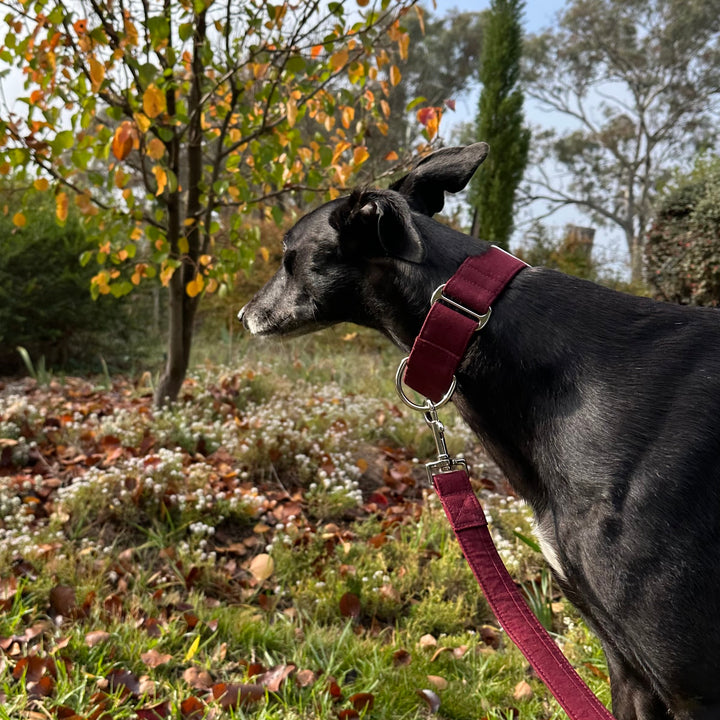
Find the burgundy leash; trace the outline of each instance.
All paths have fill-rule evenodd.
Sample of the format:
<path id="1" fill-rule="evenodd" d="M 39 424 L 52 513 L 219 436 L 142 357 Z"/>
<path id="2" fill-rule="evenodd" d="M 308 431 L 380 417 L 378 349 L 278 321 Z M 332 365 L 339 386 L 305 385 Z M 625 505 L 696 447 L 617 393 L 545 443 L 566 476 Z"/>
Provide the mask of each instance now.
<path id="1" fill-rule="evenodd" d="M 474 333 L 483 327 L 490 317 L 492 304 L 511 280 L 526 264 L 493 245 L 485 254 L 468 258 L 451 279 L 434 293 L 432 306 L 409 357 L 401 363 L 396 380 L 402 400 L 415 409 L 423 411 L 436 440 L 439 461 L 428 464 L 428 472 L 463 552 L 493 612 L 507 634 L 518 647 L 565 711 L 571 720 L 613 720 L 612 716 L 583 681 L 530 609 L 505 567 L 493 542 L 483 510 L 471 486 L 465 462 L 451 459 L 444 442 L 444 428 L 438 419 L 436 410 L 450 399 L 455 387 L 454 373 Z M 423 406 L 408 399 L 402 388 L 403 382 L 428 399 Z"/>

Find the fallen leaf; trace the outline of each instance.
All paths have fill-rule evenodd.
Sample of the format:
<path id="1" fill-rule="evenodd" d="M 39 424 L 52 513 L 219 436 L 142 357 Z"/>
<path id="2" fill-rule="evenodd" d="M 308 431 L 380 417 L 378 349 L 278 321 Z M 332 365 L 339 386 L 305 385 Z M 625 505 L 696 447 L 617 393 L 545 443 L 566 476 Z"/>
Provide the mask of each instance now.
<path id="1" fill-rule="evenodd" d="M 359 617 L 361 610 L 361 605 L 358 596 L 350 592 L 346 592 L 341 598 L 339 602 L 339 607 L 341 614 L 345 617 L 356 619 Z"/>
<path id="2" fill-rule="evenodd" d="M 148 651 L 140 655 L 142 661 L 150 668 L 155 668 L 172 660 L 173 656 L 170 654 L 160 654 L 154 647 Z"/>
<path id="3" fill-rule="evenodd" d="M 311 670 L 307 669 L 299 670 L 295 675 L 295 683 L 301 688 L 309 687 L 315 683 L 317 679 L 317 673 Z"/>
<path id="4" fill-rule="evenodd" d="M 418 690 L 417 693 L 426 703 L 431 713 L 437 713 L 440 707 L 441 703 L 439 696 L 432 690 L 426 689 Z"/>
<path id="5" fill-rule="evenodd" d="M 209 690 L 213 684 L 213 680 L 209 672 L 205 670 L 202 670 L 194 666 L 193 666 L 186 669 L 183 674 L 183 680 L 195 689 L 205 691 Z"/>
<path id="6" fill-rule="evenodd" d="M 393 663 L 394 667 L 399 667 L 406 666 L 410 664 L 412 660 L 411 654 L 407 651 L 403 649 L 399 649 L 393 653 Z"/>
<path id="7" fill-rule="evenodd" d="M 267 688 L 269 692 L 279 692 L 281 686 L 285 679 L 296 670 L 296 666 L 292 663 L 287 665 L 279 665 L 263 673 L 256 678 L 257 683 L 262 685 Z"/>
<path id="8" fill-rule="evenodd" d="M 194 696 L 192 696 L 180 702 L 180 710 L 183 720 L 202 720 L 205 714 L 206 706 L 202 700 Z"/>
<path id="9" fill-rule="evenodd" d="M 270 577 L 274 571 L 274 562 L 271 556 L 265 553 L 261 553 L 254 557 L 250 563 L 249 569 L 254 578 L 259 582 L 262 582 Z"/>
<path id="10" fill-rule="evenodd" d="M 170 712 L 170 705 L 169 701 L 165 700 L 151 707 L 143 708 L 136 710 L 137 720 L 163 720 L 169 716 Z"/>
<path id="11" fill-rule="evenodd" d="M 359 713 L 368 713 L 373 707 L 375 698 L 373 694 L 369 693 L 356 693 L 348 698 L 348 700 Z"/>
<path id="12" fill-rule="evenodd" d="M 67 617 L 71 616 L 76 608 L 76 598 L 74 588 L 62 585 L 57 585 L 51 589 L 49 597 L 50 601 L 50 606 L 56 615 Z"/>
<path id="13" fill-rule="evenodd" d="M 101 643 L 104 642 L 110 638 L 110 633 L 105 631 L 97 630 L 99 631 L 93 631 L 86 633 L 85 638 L 85 643 L 88 647 L 92 648 Z"/>
<path id="14" fill-rule="evenodd" d="M 523 681 L 518 682 L 514 689 L 513 694 L 514 699 L 519 701 L 528 700 L 532 698 L 534 693 L 532 687 L 525 680 L 521 680 Z"/>
<path id="15" fill-rule="evenodd" d="M 265 688 L 258 684 L 230 683 L 218 683 L 212 687 L 213 696 L 219 703 L 223 709 L 233 708 L 242 705 L 258 702 L 265 698 Z"/>
<path id="16" fill-rule="evenodd" d="M 424 634 L 418 642 L 419 648 L 426 649 L 437 646 L 437 640 L 433 635 L 429 634 Z"/>
<path id="17" fill-rule="evenodd" d="M 444 678 L 440 676 L 432 675 L 428 675 L 427 678 L 432 685 L 439 690 L 443 690 L 447 688 L 449 682 Z"/>

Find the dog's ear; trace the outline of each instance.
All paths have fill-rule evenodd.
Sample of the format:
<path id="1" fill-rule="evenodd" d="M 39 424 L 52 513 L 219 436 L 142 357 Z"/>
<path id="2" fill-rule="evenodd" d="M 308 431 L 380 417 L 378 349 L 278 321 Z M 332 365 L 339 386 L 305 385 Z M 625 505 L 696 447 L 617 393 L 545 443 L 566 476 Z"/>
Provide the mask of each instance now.
<path id="1" fill-rule="evenodd" d="M 424 158 L 406 175 L 391 185 L 391 189 L 399 192 L 407 198 L 408 203 L 413 210 L 431 216 L 443 209 L 445 192 L 456 193 L 464 189 L 479 166 L 483 162 L 489 151 L 489 146 L 482 141 L 463 147 L 449 147 L 438 150 Z"/>
<path id="2" fill-rule="evenodd" d="M 339 207 L 330 215 L 329 223 L 339 232 L 341 247 L 350 254 L 361 254 L 367 257 L 393 257 L 415 263 L 423 262 L 425 255 L 425 250 L 420 236 L 413 224 L 410 210 L 404 198 L 393 192 L 380 190 L 355 190 L 343 205 Z"/>

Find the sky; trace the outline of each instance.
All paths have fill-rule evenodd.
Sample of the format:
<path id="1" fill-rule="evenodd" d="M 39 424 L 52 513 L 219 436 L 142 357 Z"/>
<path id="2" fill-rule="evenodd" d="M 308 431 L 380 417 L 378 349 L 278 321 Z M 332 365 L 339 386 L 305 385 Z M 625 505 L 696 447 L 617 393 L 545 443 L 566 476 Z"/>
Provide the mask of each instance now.
<path id="1" fill-rule="evenodd" d="M 606 266 L 623 276 L 628 274 L 628 256 L 624 239 L 619 233 L 608 227 L 597 228 L 594 253 Z M 566 0 L 527 0 L 524 13 L 524 29 L 527 34 L 537 33 L 554 25 L 557 15 L 567 4 Z M 480 87 L 477 86 L 462 96 L 456 98 L 456 113 L 445 113 L 442 124 L 446 124 L 442 132 L 444 137 L 450 139 L 453 125 L 473 120 L 477 111 Z M 570 206 L 558 211 L 542 222 L 554 236 L 562 233 L 567 224 L 586 226 L 591 224 L 587 216 Z M 481 11 L 490 8 L 490 0 L 436 0 L 435 15 L 441 16 L 455 9 L 462 11 Z M 525 115 L 530 125 L 547 126 L 553 119 L 552 114 L 533 105 L 525 98 Z M 516 231 L 511 242 L 512 249 L 522 242 L 523 235 L 529 228 L 533 216 L 542 214 L 543 209 L 537 207 L 537 212 L 526 213 L 516 221 Z M 557 115 L 556 123 L 566 123 L 565 119 Z"/>

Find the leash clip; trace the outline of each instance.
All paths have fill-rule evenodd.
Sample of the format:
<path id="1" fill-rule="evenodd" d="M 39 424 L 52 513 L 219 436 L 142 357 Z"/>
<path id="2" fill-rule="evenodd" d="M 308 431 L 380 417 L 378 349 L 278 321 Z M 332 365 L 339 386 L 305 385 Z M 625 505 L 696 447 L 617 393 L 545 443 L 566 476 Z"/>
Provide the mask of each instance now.
<path id="1" fill-rule="evenodd" d="M 441 302 L 477 321 L 478 325 L 475 331 L 479 331 L 486 325 L 490 318 L 493 309 L 490 306 L 485 314 L 480 314 L 471 310 L 443 294 L 446 284 L 442 284 L 431 294 L 431 306 L 437 302 Z"/>
<path id="2" fill-rule="evenodd" d="M 467 471 L 467 463 L 463 460 L 453 458 L 449 455 L 445 438 L 445 427 L 439 419 L 437 410 L 449 401 L 455 389 L 456 381 L 454 377 L 450 388 L 438 403 L 434 403 L 427 397 L 423 405 L 415 402 L 408 397 L 403 388 L 403 378 L 408 359 L 407 357 L 401 361 L 396 374 L 396 389 L 403 403 L 414 410 L 422 412 L 426 423 L 433 434 L 437 453 L 437 461 L 425 463 L 431 485 L 434 475 L 442 474 L 462 470 Z"/>

